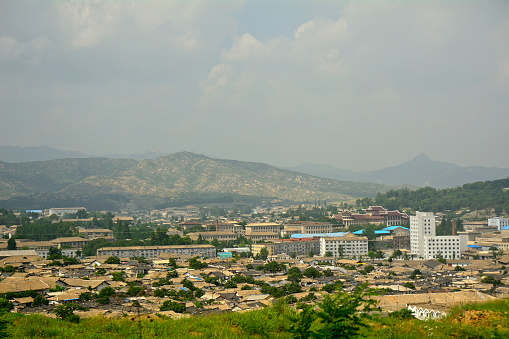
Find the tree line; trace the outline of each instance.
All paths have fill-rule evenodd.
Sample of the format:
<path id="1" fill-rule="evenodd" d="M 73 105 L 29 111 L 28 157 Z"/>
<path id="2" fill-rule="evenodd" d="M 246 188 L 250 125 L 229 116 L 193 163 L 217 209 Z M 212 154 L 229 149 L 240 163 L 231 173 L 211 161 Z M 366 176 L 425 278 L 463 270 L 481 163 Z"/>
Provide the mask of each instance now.
<path id="1" fill-rule="evenodd" d="M 442 189 L 436 189 L 431 187 L 427 187 L 412 191 L 408 189 L 392 190 L 385 193 L 378 193 L 375 199 L 375 204 L 383 206 L 390 210 L 402 210 L 409 208 L 413 210 L 439 212 L 444 212 L 458 210 L 466 208 L 473 210 L 477 210 L 490 208 L 494 208 L 496 216 L 504 213 L 509 214 L 509 178 L 496 180 L 471 183 L 459 187 Z"/>

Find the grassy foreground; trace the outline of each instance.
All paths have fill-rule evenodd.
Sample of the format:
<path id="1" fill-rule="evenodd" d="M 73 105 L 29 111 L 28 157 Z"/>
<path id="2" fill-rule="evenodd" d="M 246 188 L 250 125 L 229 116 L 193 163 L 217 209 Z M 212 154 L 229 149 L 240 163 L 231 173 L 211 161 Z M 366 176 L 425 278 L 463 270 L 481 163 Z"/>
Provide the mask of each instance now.
<path id="1" fill-rule="evenodd" d="M 291 334 L 286 331 L 290 325 L 288 318 L 295 312 L 287 306 L 280 305 L 261 310 L 244 313 L 230 313 L 200 317 L 194 317 L 176 320 L 157 316 L 143 317 L 139 323 L 137 317 L 129 317 L 108 319 L 100 317 L 83 319 L 77 324 L 38 315 L 4 314 L 1 318 L 8 323 L 2 331 L 5 337 L 13 338 L 140 338 L 140 332 L 142 338 L 188 338 L 192 337 L 201 338 L 292 338 Z M 509 300 L 500 300 L 486 303 L 470 304 L 453 309 L 447 318 L 436 321 L 421 321 L 413 319 L 402 320 L 389 317 L 376 316 L 367 322 L 368 326 L 361 329 L 358 337 L 369 338 L 421 338 L 425 337 L 440 338 L 509 338 Z"/>

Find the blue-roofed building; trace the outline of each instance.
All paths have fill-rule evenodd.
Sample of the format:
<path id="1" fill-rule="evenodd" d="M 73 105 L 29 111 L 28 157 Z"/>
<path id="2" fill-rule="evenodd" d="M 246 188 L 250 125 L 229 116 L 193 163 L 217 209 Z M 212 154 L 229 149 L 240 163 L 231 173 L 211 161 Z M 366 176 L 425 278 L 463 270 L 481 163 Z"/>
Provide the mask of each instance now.
<path id="1" fill-rule="evenodd" d="M 391 233 L 390 231 L 383 229 L 381 230 L 375 230 L 375 236 L 384 235 L 390 235 Z M 356 235 L 363 235 L 365 230 L 363 229 L 353 232 L 352 233 Z"/>
<path id="2" fill-rule="evenodd" d="M 382 230 L 393 231 L 399 228 L 406 230 L 409 230 L 409 228 L 401 226 L 389 226 L 385 228 Z"/>

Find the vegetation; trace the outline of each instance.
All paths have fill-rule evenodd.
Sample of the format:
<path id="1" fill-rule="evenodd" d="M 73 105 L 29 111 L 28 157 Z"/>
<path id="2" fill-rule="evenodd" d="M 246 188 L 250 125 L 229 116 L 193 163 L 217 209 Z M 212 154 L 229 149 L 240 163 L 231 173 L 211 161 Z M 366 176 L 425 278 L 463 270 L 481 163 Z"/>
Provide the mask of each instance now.
<path id="1" fill-rule="evenodd" d="M 59 319 L 54 319 L 39 315 L 28 315 L 9 313 L 2 315 L 0 319 L 6 322 L 5 335 L 10 338 L 105 338 L 143 338 L 158 337 L 179 339 L 192 337 L 211 338 L 296 338 L 298 333 L 303 333 L 305 338 L 307 333 L 318 333 L 326 323 L 333 329 L 337 328 L 334 322 L 325 321 L 327 312 L 320 317 L 314 311 L 306 316 L 296 312 L 286 305 L 286 302 L 279 302 L 273 306 L 260 310 L 243 313 L 229 313 L 199 317 L 192 317 L 175 320 L 162 316 L 158 318 L 141 317 L 139 324 L 134 317 L 110 318 L 97 317 L 81 319 L 80 323 L 63 322 Z M 421 321 L 409 316 L 407 311 L 392 312 L 388 317 L 376 314 L 368 320 L 362 313 L 355 313 L 360 323 L 354 330 L 359 338 L 400 338 L 419 339 L 424 337 L 443 338 L 509 338 L 509 300 L 501 300 L 486 303 L 464 305 L 451 310 L 447 318 L 440 320 Z M 335 303 L 328 308 L 331 319 L 338 319 L 334 310 L 338 309 Z M 354 320 L 346 319 L 346 323 L 352 324 Z M 289 318 L 297 319 L 297 322 L 289 321 Z M 298 320 L 302 326 L 298 327 Z M 312 325 L 307 325 L 306 320 Z"/>
<path id="2" fill-rule="evenodd" d="M 497 180 L 480 182 L 465 184 L 461 187 L 442 189 L 435 189 L 431 187 L 427 187 L 412 191 L 408 189 L 395 190 L 391 190 L 385 193 L 378 193 L 375 200 L 375 204 L 383 206 L 388 209 L 392 210 L 397 209 L 402 210 L 406 208 L 410 208 L 414 210 L 440 212 L 453 211 L 468 208 L 472 210 L 488 209 L 495 208 L 495 214 L 501 214 L 502 212 L 509 213 L 509 192 L 503 189 L 509 187 L 509 178 Z"/>

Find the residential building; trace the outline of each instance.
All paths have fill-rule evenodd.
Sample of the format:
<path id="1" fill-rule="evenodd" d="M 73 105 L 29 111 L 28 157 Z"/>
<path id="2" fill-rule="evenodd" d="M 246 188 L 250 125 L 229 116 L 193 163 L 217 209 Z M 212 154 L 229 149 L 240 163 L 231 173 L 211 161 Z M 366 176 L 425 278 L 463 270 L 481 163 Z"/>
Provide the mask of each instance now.
<path id="1" fill-rule="evenodd" d="M 165 246 L 142 246 L 120 247 L 105 247 L 97 250 L 97 256 L 110 256 L 125 257 L 129 258 L 134 257 L 157 258 L 162 254 L 172 253 L 182 255 L 198 255 L 208 257 L 216 257 L 216 250 L 214 246 L 210 245 L 169 245 Z"/>
<path id="2" fill-rule="evenodd" d="M 188 233 L 187 236 L 189 236 L 191 240 L 195 241 L 198 240 L 198 239 L 201 234 L 202 239 L 207 241 L 211 241 L 215 239 L 219 241 L 233 241 L 237 239 L 238 238 L 238 234 L 233 232 L 223 231 L 211 231 L 209 232 L 198 232 Z"/>
<path id="3" fill-rule="evenodd" d="M 280 230 L 280 224 L 274 223 L 250 223 L 245 226 L 245 236 L 250 239 L 254 241 L 267 240 L 273 240 L 279 238 Z"/>
<path id="4" fill-rule="evenodd" d="M 284 226 L 284 230 L 282 231 L 283 235 L 288 234 L 290 235 L 300 233 L 300 234 L 321 233 L 328 233 L 332 232 L 332 224 L 325 222 L 296 221 L 298 222 L 292 222 Z"/>
<path id="5" fill-rule="evenodd" d="M 91 240 L 79 237 L 64 237 L 62 238 L 58 238 L 50 241 L 56 247 L 59 249 L 70 248 L 81 248 Z"/>
<path id="6" fill-rule="evenodd" d="M 320 237 L 320 256 L 325 256 L 327 252 L 332 253 L 332 256 L 337 257 L 342 257 L 340 256 L 349 257 L 363 255 L 367 255 L 368 251 L 368 238 L 363 236 L 356 236 L 351 233 L 346 233 L 345 235 L 336 237 Z"/>
<path id="7" fill-rule="evenodd" d="M 257 244 L 252 244 L 252 251 L 253 255 L 257 255 L 264 246 L 268 251 L 269 255 L 278 255 L 282 254 L 291 255 L 293 254 L 298 255 L 307 255 L 311 252 L 317 255 L 320 253 L 320 244 L 318 238 L 299 238 L 295 239 L 285 239 L 277 241 L 265 243 Z"/>
<path id="8" fill-rule="evenodd" d="M 79 230 L 80 235 L 83 235 L 87 237 L 87 239 L 91 240 L 99 238 L 106 238 L 113 239 L 114 235 L 113 236 L 113 231 L 109 229 L 83 229 Z"/>
<path id="9" fill-rule="evenodd" d="M 467 247 L 467 236 L 436 236 L 436 219 L 432 212 L 421 212 L 417 211 L 415 216 L 410 216 L 410 251 L 414 254 L 425 259 L 433 259 L 441 256 L 446 259 L 457 259 L 461 258 L 462 253 L 466 251 Z"/>
<path id="10" fill-rule="evenodd" d="M 85 210 L 86 212 L 86 208 L 84 207 L 69 207 L 67 208 L 50 208 L 48 211 L 48 215 L 55 215 L 61 217 L 68 214 L 74 214 L 81 210 Z"/>

